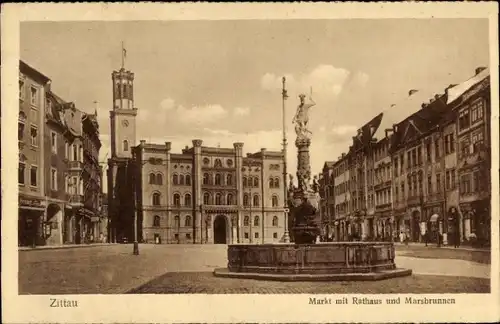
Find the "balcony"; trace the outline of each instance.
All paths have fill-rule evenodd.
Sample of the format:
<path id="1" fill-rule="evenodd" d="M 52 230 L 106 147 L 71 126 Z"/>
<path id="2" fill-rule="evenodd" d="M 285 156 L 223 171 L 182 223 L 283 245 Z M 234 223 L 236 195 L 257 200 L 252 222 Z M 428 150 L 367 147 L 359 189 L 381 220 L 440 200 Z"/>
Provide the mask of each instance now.
<path id="1" fill-rule="evenodd" d="M 390 211 L 392 208 L 392 204 L 390 203 L 386 203 L 384 204 L 376 205 L 375 210 L 375 212 L 383 212 Z"/>
<path id="2" fill-rule="evenodd" d="M 461 168 L 474 166 L 482 162 L 487 161 L 490 159 L 487 149 L 484 147 L 480 148 L 474 152 L 468 154 L 464 154 L 459 157 L 459 163 L 461 166 Z"/>
<path id="3" fill-rule="evenodd" d="M 68 166 L 70 170 L 81 170 L 83 167 L 83 163 L 79 161 L 69 161 Z"/>

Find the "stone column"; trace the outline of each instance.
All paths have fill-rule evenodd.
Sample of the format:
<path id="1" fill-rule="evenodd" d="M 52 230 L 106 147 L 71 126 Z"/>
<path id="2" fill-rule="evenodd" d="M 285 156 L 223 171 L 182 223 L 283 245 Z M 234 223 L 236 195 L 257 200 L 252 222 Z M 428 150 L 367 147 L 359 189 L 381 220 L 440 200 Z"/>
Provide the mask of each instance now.
<path id="1" fill-rule="evenodd" d="M 243 173 L 242 175 L 243 159 L 242 149 L 244 143 L 238 142 L 233 144 L 235 151 L 235 163 L 236 173 L 235 177 L 237 192 L 236 198 L 237 208 L 237 225 L 236 223 L 237 231 L 237 242 L 241 244 L 243 235 L 242 232 L 243 204 L 243 190 L 242 181 Z"/>
<path id="2" fill-rule="evenodd" d="M 172 184 L 171 177 L 171 142 L 165 142 L 166 153 L 165 160 L 165 181 L 166 187 L 165 191 L 166 197 L 165 201 L 167 218 L 167 236 L 162 240 L 166 243 L 170 243 L 174 236 L 172 231 L 173 225 L 173 220 L 171 208 L 171 182 Z"/>
<path id="3" fill-rule="evenodd" d="M 311 143 L 310 139 L 306 138 L 296 138 L 295 144 L 298 150 L 297 157 L 298 159 L 297 170 L 298 188 L 303 191 L 307 190 L 310 183 L 311 173 L 309 148 Z"/>
<path id="4" fill-rule="evenodd" d="M 203 179 L 201 167 L 202 167 L 202 157 L 201 152 L 202 140 L 198 139 L 194 139 L 192 142 L 194 147 L 193 168 L 193 184 L 194 209 L 193 214 L 195 221 L 194 243 L 202 243 L 201 220 L 202 215 L 199 206 L 203 203 L 201 189 Z"/>

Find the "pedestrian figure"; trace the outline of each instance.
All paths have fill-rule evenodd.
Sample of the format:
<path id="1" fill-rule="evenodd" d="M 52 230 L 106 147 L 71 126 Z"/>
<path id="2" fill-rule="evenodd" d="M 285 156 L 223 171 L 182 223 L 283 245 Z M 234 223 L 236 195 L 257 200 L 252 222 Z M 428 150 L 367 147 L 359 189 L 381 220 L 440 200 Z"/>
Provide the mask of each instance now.
<path id="1" fill-rule="evenodd" d="M 454 238 L 454 247 L 457 248 L 460 246 L 460 235 L 457 233 L 455 233 Z"/>

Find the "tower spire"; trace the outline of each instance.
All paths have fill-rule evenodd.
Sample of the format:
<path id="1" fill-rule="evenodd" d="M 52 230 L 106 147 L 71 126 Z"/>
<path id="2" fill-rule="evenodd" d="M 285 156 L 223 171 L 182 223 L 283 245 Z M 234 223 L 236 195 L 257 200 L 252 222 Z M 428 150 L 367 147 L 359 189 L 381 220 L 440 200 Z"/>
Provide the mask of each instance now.
<path id="1" fill-rule="evenodd" d="M 124 69 L 126 56 L 126 50 L 124 46 L 124 42 L 122 41 L 121 45 L 122 49 L 121 54 L 121 68 Z"/>

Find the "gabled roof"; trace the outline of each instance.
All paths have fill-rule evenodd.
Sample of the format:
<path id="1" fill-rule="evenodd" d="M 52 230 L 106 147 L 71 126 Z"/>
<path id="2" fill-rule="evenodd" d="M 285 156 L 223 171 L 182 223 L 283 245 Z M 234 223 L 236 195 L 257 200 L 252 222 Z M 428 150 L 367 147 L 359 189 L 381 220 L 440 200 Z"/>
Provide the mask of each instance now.
<path id="1" fill-rule="evenodd" d="M 474 86 L 485 79 L 490 76 L 490 72 L 489 68 L 485 68 L 484 70 L 465 81 L 460 84 L 453 87 L 448 90 L 448 97 L 447 104 L 451 104 L 466 92 Z"/>

